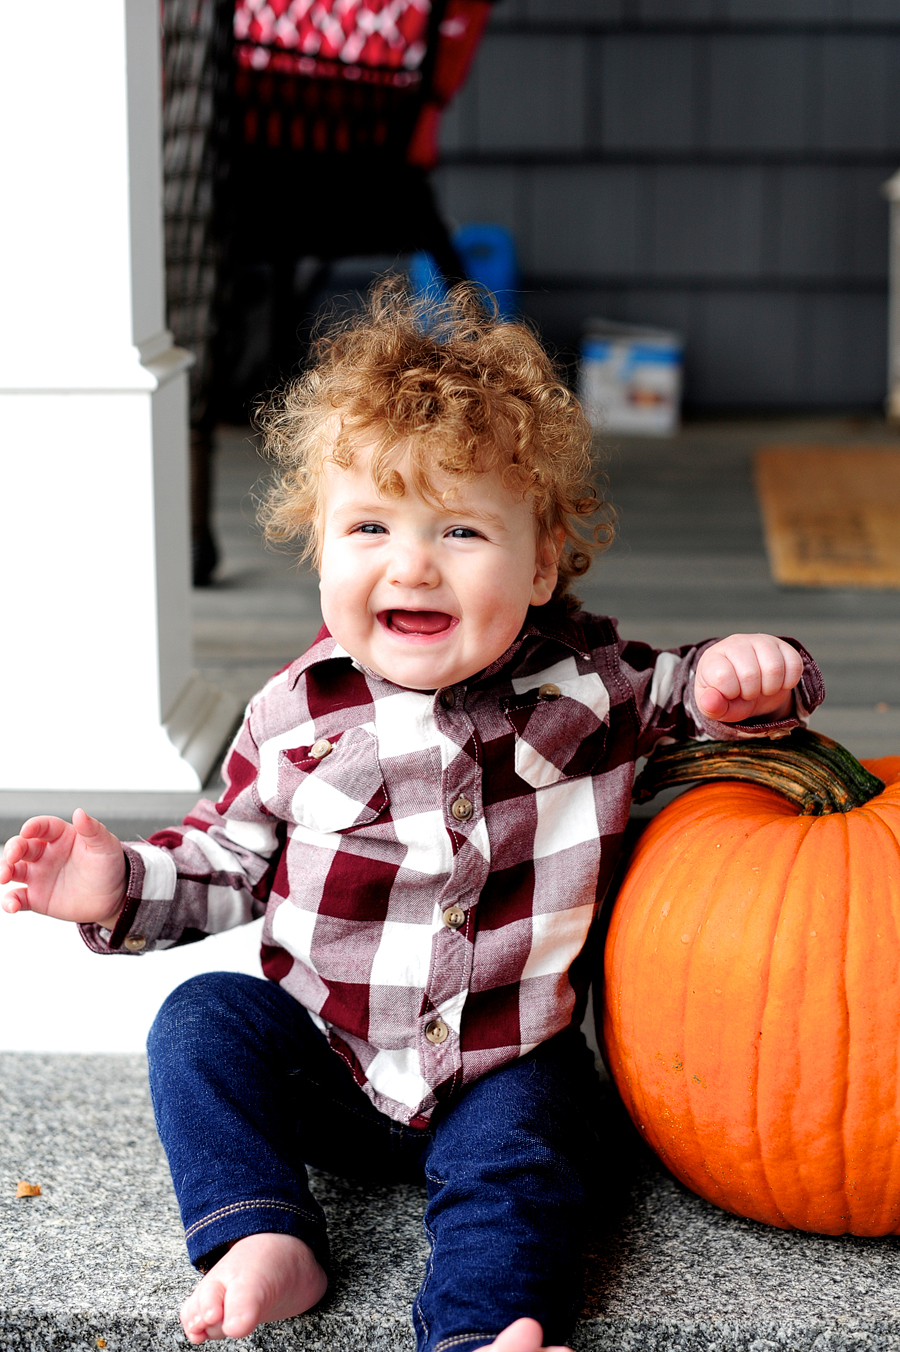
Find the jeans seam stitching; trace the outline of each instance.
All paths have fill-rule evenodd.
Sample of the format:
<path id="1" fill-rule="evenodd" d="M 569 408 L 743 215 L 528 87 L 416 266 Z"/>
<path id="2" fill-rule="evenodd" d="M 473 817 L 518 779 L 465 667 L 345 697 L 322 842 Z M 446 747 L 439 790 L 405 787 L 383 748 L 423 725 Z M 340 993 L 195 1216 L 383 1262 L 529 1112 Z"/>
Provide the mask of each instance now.
<path id="1" fill-rule="evenodd" d="M 425 1272 L 416 1299 L 416 1307 L 424 1332 L 426 1340 L 430 1335 L 430 1325 L 422 1304 L 433 1270 L 435 1241 L 433 1232 L 427 1223 L 423 1221 L 423 1227 L 429 1242 L 429 1254 Z"/>
<path id="2" fill-rule="evenodd" d="M 275 1199 L 254 1199 L 227 1205 L 195 1222 L 185 1230 L 185 1238 L 189 1240 L 197 1231 L 214 1222 L 237 1212 L 258 1208 L 279 1209 L 292 1212 L 297 1216 L 315 1222 L 319 1219 L 311 1212 L 294 1204 Z"/>
<path id="3" fill-rule="evenodd" d="M 474 1338 L 486 1338 L 493 1340 L 496 1336 L 496 1334 L 479 1331 L 474 1331 L 469 1333 L 456 1335 L 443 1339 L 435 1345 L 433 1352 L 442 1352 L 442 1350 L 468 1341 Z"/>

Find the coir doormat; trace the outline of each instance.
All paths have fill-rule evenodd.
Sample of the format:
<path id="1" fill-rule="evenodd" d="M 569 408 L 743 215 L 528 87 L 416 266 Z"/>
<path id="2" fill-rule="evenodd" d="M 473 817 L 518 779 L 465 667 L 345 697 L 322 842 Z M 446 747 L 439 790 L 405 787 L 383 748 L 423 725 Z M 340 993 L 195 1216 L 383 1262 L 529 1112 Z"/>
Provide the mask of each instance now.
<path id="1" fill-rule="evenodd" d="M 900 588 L 900 447 L 792 445 L 764 447 L 757 452 L 755 465 L 756 487 L 762 511 L 770 565 L 776 581 L 784 585 L 816 587 Z"/>

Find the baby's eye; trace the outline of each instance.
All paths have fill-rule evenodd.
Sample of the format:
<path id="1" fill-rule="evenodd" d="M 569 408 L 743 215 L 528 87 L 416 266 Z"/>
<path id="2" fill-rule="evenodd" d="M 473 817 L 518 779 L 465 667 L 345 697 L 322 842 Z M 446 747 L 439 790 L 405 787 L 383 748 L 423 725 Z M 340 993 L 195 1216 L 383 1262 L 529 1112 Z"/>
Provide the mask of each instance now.
<path id="1" fill-rule="evenodd" d="M 448 538 L 459 539 L 477 538 L 479 533 L 471 528 L 457 527 L 451 529 L 448 533 Z"/>
<path id="2" fill-rule="evenodd" d="M 356 527 L 357 532 L 376 535 L 374 534 L 387 533 L 386 529 L 382 524 L 371 523 L 364 523 Z"/>

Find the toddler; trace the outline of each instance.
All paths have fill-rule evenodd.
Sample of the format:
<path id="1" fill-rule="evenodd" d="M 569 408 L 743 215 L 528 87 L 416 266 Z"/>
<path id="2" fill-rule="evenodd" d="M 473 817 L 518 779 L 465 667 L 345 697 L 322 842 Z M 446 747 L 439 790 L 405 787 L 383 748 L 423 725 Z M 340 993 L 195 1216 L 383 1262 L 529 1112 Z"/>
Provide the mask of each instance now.
<path id="1" fill-rule="evenodd" d="M 272 678 L 252 702 L 224 766 L 226 789 L 217 803 L 202 800 L 181 826 L 124 846 L 88 814 L 30 819 L 6 848 L 0 883 L 13 883 L 3 905 L 77 921 L 94 952 L 142 953 L 192 941 L 265 914 L 261 979 L 225 972 L 194 978 L 168 997 L 148 1041 L 151 1091 L 193 1262 L 204 1275 L 180 1312 L 190 1342 L 248 1335 L 258 1323 L 302 1314 L 325 1295 L 329 1259 L 323 1214 L 308 1188 L 305 1164 L 364 1179 L 425 1181 L 430 1255 L 412 1314 L 420 1352 L 465 1352 L 491 1344 L 501 1352 L 529 1352 L 566 1339 L 578 1308 L 580 1252 L 600 1142 L 594 1065 L 580 1033 L 590 975 L 586 941 L 613 869 L 628 816 L 635 761 L 662 740 L 777 735 L 796 726 L 824 695 L 818 669 L 798 643 L 754 633 L 663 652 L 618 638 L 614 620 L 581 612 L 567 588 L 610 532 L 584 524 L 602 507 L 591 485 L 590 432 L 578 406 L 527 329 L 494 321 L 464 287 L 425 312 L 388 281 L 361 315 L 320 342 L 316 367 L 282 394 L 264 417 L 269 447 L 281 468 L 263 511 L 270 539 L 302 538 L 319 572 L 324 626 L 310 650 Z"/>

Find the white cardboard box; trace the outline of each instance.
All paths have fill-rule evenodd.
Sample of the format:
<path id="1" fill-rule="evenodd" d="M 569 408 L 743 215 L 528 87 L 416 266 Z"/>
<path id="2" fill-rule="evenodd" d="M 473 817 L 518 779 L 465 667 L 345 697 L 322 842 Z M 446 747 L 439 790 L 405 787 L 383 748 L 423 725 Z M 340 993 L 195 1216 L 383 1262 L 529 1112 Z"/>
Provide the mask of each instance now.
<path id="1" fill-rule="evenodd" d="M 586 323 L 583 334 L 579 370 L 579 396 L 591 425 L 602 431 L 665 436 L 674 434 L 679 426 L 683 342 L 677 333 L 592 318 Z"/>

